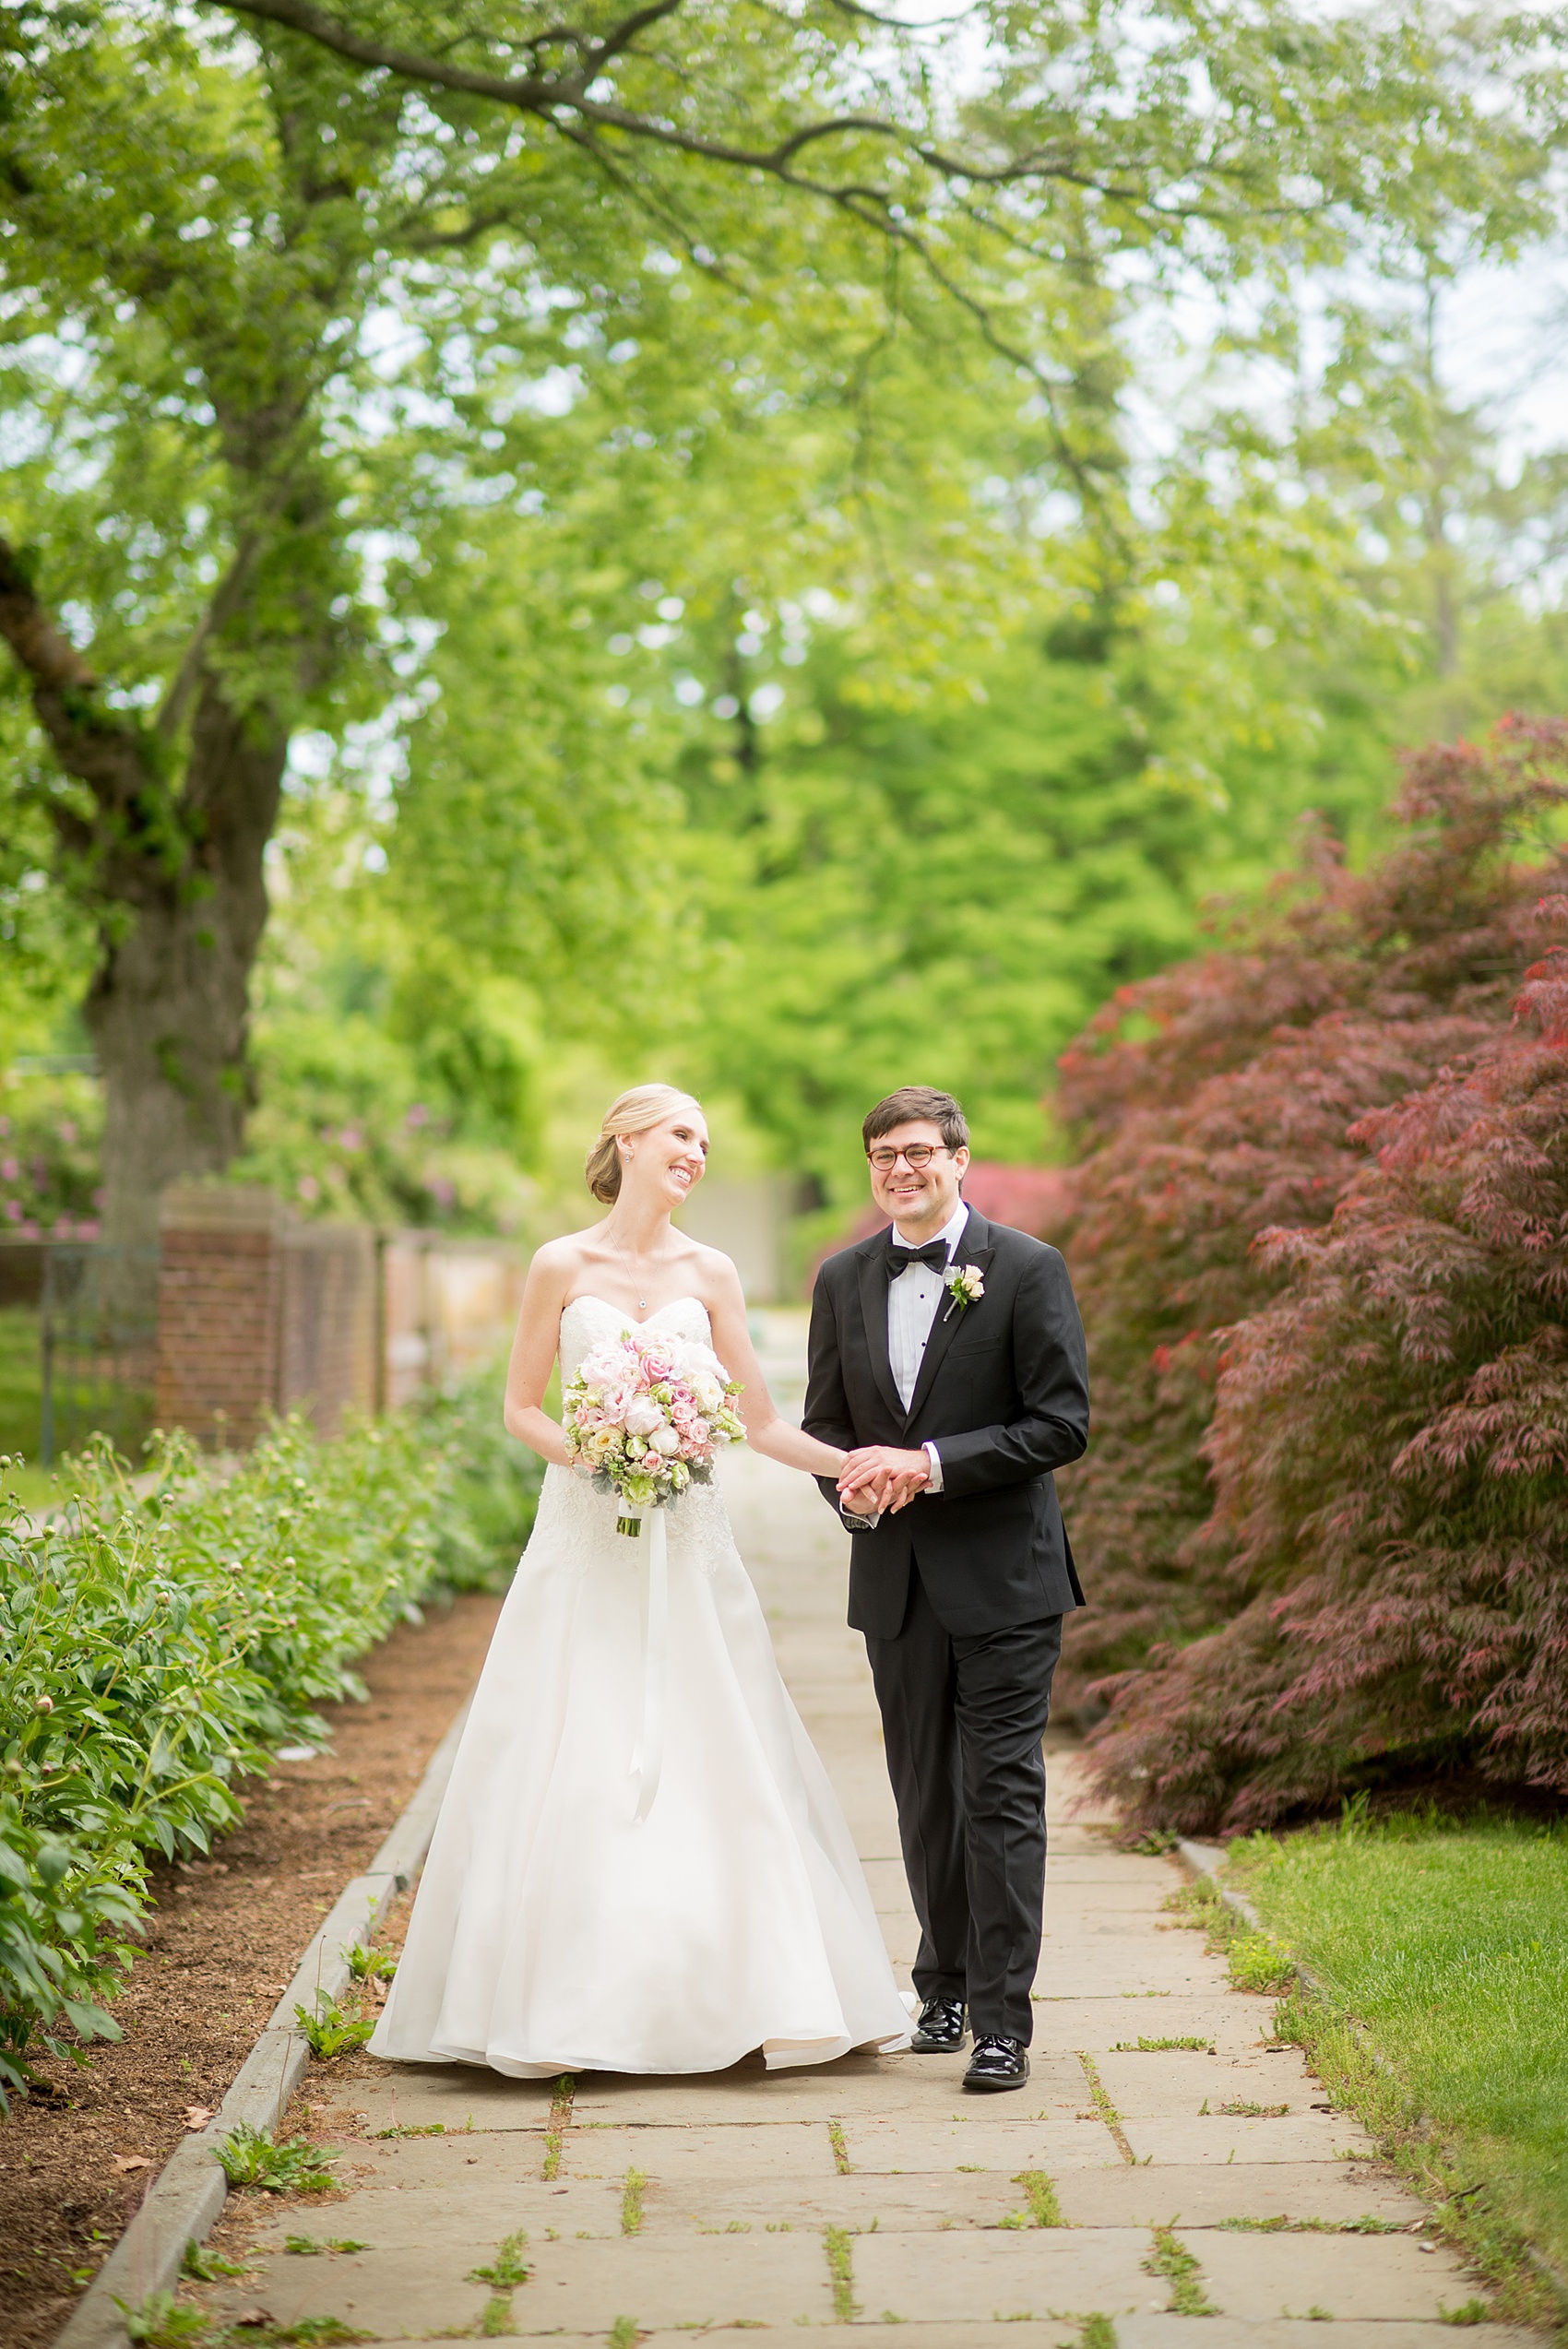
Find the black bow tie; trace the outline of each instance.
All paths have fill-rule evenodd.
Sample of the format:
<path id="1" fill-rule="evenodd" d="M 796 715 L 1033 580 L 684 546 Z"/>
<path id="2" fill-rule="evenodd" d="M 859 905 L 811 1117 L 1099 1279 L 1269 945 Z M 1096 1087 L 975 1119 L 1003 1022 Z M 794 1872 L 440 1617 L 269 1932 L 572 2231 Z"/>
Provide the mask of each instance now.
<path id="1" fill-rule="evenodd" d="M 939 1272 L 945 1271 L 948 1259 L 947 1244 L 944 1239 L 939 1239 L 920 1249 L 896 1246 L 889 1242 L 884 1254 L 888 1279 L 896 1278 L 912 1265 L 922 1264 Z"/>

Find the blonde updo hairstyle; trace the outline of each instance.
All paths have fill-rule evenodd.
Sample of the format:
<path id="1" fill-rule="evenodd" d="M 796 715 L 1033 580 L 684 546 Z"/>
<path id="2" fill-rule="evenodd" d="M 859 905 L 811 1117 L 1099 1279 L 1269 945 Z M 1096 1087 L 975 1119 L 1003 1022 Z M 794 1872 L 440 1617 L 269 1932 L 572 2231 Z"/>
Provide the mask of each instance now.
<path id="1" fill-rule="evenodd" d="M 617 1199 L 622 1182 L 623 1164 L 620 1139 L 651 1130 L 663 1122 L 681 1108 L 700 1108 L 694 1096 L 671 1086 L 655 1083 L 632 1087 L 619 1096 L 603 1117 L 600 1138 L 587 1157 L 584 1174 L 593 1198 L 608 1205 Z"/>

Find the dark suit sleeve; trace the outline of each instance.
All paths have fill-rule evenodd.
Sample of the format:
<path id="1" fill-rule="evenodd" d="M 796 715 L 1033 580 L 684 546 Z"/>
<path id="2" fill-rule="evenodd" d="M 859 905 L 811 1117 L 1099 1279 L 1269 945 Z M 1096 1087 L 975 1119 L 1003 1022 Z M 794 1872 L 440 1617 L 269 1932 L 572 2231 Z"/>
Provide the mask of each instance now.
<path id="1" fill-rule="evenodd" d="M 837 1318 L 829 1290 L 829 1275 L 825 1265 L 814 1287 L 808 1345 L 808 1382 L 802 1425 L 806 1432 L 825 1442 L 845 1450 L 854 1449 L 856 1440 L 843 1381 Z M 819 1486 L 836 1514 L 841 1514 L 836 1484 L 832 1477 L 820 1477 Z"/>
<path id="2" fill-rule="evenodd" d="M 1055 1249 L 1031 1250 L 1015 1300 L 1013 1330 L 1015 1380 L 1022 1406 L 1018 1417 L 1007 1422 L 937 1439 L 944 1495 L 959 1497 L 1032 1479 L 1077 1459 L 1086 1450 L 1088 1426 L 1088 1394 L 1084 1331 L 1064 1263 Z"/>

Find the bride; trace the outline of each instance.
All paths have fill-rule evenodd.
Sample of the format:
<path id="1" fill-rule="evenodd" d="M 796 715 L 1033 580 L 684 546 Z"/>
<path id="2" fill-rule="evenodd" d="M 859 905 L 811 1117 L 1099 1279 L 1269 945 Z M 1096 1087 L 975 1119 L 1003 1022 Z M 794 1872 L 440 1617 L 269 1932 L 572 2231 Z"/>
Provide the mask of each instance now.
<path id="1" fill-rule="evenodd" d="M 548 1242 L 532 1259 L 509 1370 L 505 1425 L 549 1461 L 536 1526 L 505 1600 L 459 1748 L 392 1989 L 370 2047 L 388 2059 L 473 2062 L 521 2078 L 587 2070 L 657 2074 L 719 2070 L 760 2047 L 768 2068 L 819 2063 L 860 2047 L 885 2051 L 906 2045 L 909 2024 L 851 1839 L 824 1769 L 782 1685 L 760 1605 L 738 1555 L 717 1486 L 694 1486 L 668 1513 L 668 1631 L 650 1655 L 644 1557 L 651 1545 L 616 1534 L 617 1504 L 569 1466 L 562 1429 L 540 1406 L 558 1352 L 564 1380 L 591 1348 L 640 1323 L 711 1347 L 743 1390 L 739 1404 L 754 1450 L 807 1474 L 837 1476 L 845 1456 L 779 1418 L 751 1348 L 740 1277 L 729 1258 L 672 1228 L 671 1217 L 703 1175 L 709 1142 L 697 1103 L 672 1086 L 647 1084 L 616 1099 L 586 1165 L 589 1189 L 611 1211 L 589 1229 Z M 638 1795 L 655 1715 L 661 1750 L 651 1808 Z"/>

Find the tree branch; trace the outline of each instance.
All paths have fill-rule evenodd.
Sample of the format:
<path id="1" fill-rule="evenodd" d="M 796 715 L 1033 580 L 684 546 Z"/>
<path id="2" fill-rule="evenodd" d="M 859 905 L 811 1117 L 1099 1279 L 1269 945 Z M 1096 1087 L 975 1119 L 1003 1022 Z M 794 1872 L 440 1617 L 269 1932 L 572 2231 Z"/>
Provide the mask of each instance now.
<path id="1" fill-rule="evenodd" d="M 193 635 L 158 714 L 156 723 L 159 735 L 167 741 L 176 732 L 200 677 L 208 646 L 241 604 L 260 547 L 260 538 L 253 532 L 241 540 L 228 570 L 214 593 Z"/>
<path id="2" fill-rule="evenodd" d="M 36 595 L 23 561 L 6 541 L 0 539 L 0 631 L 37 691 L 58 694 L 88 693 L 96 689 L 99 681 L 88 662 L 65 635 Z"/>
<path id="3" fill-rule="evenodd" d="M 85 657 L 73 646 L 37 595 L 24 562 L 7 541 L 0 538 L 0 631 L 30 682 L 35 712 L 65 770 L 87 785 L 104 810 L 126 810 L 146 789 L 150 779 L 136 722 L 103 709 L 97 698 L 100 682 Z"/>

